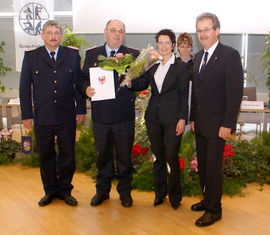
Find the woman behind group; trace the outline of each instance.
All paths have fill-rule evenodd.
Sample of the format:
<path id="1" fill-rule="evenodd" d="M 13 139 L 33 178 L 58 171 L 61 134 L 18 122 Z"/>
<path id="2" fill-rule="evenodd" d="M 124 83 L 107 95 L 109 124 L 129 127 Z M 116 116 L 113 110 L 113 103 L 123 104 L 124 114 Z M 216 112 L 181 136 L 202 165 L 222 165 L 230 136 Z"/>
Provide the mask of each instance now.
<path id="1" fill-rule="evenodd" d="M 187 117 L 186 121 L 188 125 L 188 120 L 189 108 L 191 105 L 191 92 L 192 82 L 193 64 L 193 58 L 192 51 L 193 41 L 191 35 L 187 33 L 183 33 L 179 35 L 177 41 L 177 46 L 180 58 L 183 62 L 187 63 L 188 74 L 189 86 L 189 93 L 188 106 L 186 111 L 187 113 Z"/>
<path id="2" fill-rule="evenodd" d="M 193 41 L 191 35 L 187 33 L 183 33 L 179 35 L 177 41 L 177 46 L 180 58 L 183 62 L 187 63 L 188 65 L 189 81 L 193 80 L 192 79 L 193 62 L 192 58 L 193 59 L 192 51 Z"/>
<path id="3" fill-rule="evenodd" d="M 180 171 L 178 153 L 180 148 L 181 136 L 185 129 L 185 125 L 188 96 L 188 75 L 185 63 L 174 56 L 173 51 L 176 41 L 174 31 L 167 29 L 163 29 L 157 33 L 155 37 L 157 44 L 158 51 L 163 58 L 163 60 L 156 64 L 146 73 L 142 77 L 132 81 L 132 89 L 137 90 L 144 90 L 151 84 L 151 95 L 145 115 L 147 129 L 151 144 L 151 150 L 155 157 L 154 162 L 155 194 L 154 206 L 161 205 L 168 192 L 170 202 L 173 209 L 177 209 L 180 205 L 182 197 L 180 181 Z M 168 177 L 168 186 L 167 183 L 167 175 Z"/>

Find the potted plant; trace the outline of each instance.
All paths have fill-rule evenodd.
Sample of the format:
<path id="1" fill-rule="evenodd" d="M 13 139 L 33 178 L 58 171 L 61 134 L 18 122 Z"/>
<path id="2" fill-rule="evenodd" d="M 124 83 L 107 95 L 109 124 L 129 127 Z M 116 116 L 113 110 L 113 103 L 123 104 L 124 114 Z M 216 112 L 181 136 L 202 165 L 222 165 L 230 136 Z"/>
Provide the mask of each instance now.
<path id="1" fill-rule="evenodd" d="M 71 27 L 67 26 L 65 26 L 63 39 L 62 41 L 62 45 L 65 46 L 74 47 L 80 49 L 82 45 L 86 45 L 85 39 L 84 38 L 77 35 L 71 32 Z"/>
<path id="2" fill-rule="evenodd" d="M 263 47 L 264 54 L 262 58 L 263 62 L 264 69 L 263 72 L 266 71 L 267 75 L 266 86 L 268 87 L 269 91 L 269 102 L 268 104 L 270 108 L 270 32 L 269 32 L 265 39 L 264 49 Z"/>
<path id="3" fill-rule="evenodd" d="M 21 146 L 20 148 L 20 143 L 17 142 L 17 141 L 10 139 L 6 140 L 2 140 L 0 143 L 0 153 L 5 155 L 10 158 L 13 159 L 15 158 L 15 154 L 18 152 L 20 152 Z"/>

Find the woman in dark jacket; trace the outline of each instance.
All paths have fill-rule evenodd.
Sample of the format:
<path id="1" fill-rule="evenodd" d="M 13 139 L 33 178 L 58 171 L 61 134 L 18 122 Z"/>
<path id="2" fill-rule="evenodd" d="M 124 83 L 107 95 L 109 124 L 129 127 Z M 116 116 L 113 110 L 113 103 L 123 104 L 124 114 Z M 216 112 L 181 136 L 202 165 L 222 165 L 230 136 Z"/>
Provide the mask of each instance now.
<path id="1" fill-rule="evenodd" d="M 173 209 L 177 209 L 180 205 L 182 197 L 180 181 L 180 170 L 178 153 L 180 148 L 181 136 L 185 129 L 185 122 L 187 113 L 188 91 L 188 74 L 186 64 L 174 56 L 173 51 L 176 42 L 174 32 L 168 29 L 163 29 L 156 34 L 157 47 L 159 52 L 163 59 L 152 66 L 150 70 L 143 75 L 142 77 L 132 81 L 132 89 L 137 90 L 144 90 L 151 84 L 151 95 L 145 115 L 147 129 L 151 144 L 152 152 L 154 156 L 155 199 L 154 206 L 161 205 L 168 192 L 170 202 Z"/>

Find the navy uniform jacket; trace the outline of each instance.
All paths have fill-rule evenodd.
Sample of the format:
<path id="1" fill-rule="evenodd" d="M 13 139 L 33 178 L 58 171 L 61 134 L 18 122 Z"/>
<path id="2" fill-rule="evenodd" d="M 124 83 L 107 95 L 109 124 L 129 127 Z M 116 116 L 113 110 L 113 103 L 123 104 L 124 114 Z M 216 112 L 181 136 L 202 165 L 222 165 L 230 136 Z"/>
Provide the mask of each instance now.
<path id="1" fill-rule="evenodd" d="M 78 50 L 73 49 L 66 47 L 60 46 L 59 49 L 56 62 L 54 66 L 45 46 L 43 46 L 34 50 L 25 52 L 22 68 L 19 88 L 20 96 L 21 113 L 22 119 L 30 119 L 34 118 L 35 124 L 42 125 L 53 125 L 69 123 L 76 120 L 76 114 L 82 114 L 86 113 L 86 101 L 77 89 L 76 84 L 77 80 L 81 73 L 80 64 L 80 56 Z M 32 109 L 32 103 L 34 106 L 34 115 Z"/>
<path id="2" fill-rule="evenodd" d="M 190 119 L 191 121 L 195 121 L 195 132 L 199 130 L 206 137 L 217 137 L 221 126 L 235 130 L 236 128 L 237 119 L 243 92 L 243 72 L 239 53 L 234 49 L 219 43 L 218 44 L 215 50 L 199 78 L 199 69 L 204 50 L 199 51 L 195 56 L 194 60 L 192 88 L 192 97 Z"/>
<path id="3" fill-rule="evenodd" d="M 135 93 L 125 86 L 116 93 L 116 98 L 108 100 L 96 101 L 91 102 L 92 118 L 93 122 L 106 123 L 117 123 L 132 120 L 135 118 L 135 112 L 134 103 L 136 98 Z M 98 61 L 97 59 L 99 55 L 104 55 L 106 58 L 107 56 L 105 45 L 101 46 L 90 49 L 86 52 L 86 55 L 79 85 L 83 94 L 86 96 L 85 91 L 86 91 L 86 87 L 90 85 L 89 74 L 89 68 L 98 66 Z M 126 47 L 122 45 L 119 49 L 118 53 L 128 54 L 132 53 L 135 58 L 139 55 L 139 51 L 131 48 Z M 114 79 L 115 89 L 116 91 L 119 87 L 118 75 L 116 71 L 114 71 Z"/>

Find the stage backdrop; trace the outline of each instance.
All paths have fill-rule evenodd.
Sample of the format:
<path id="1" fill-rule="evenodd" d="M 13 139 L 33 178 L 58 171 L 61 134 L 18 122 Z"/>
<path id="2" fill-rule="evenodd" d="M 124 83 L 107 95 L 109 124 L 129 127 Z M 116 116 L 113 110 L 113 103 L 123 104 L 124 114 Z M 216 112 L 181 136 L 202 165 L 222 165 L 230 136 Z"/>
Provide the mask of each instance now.
<path id="1" fill-rule="evenodd" d="M 111 19 L 120 19 L 126 24 L 127 33 L 154 33 L 163 28 L 169 28 L 178 33 L 187 31 L 191 33 L 195 32 L 195 20 L 198 15 L 203 12 L 210 12 L 214 13 L 219 17 L 221 24 L 221 33 L 236 34 L 248 33 L 251 34 L 266 34 L 270 29 L 270 16 L 269 12 L 270 6 L 270 0 L 249 1 L 245 0 L 226 0 L 222 1 L 214 0 L 194 0 L 190 1 L 172 0 L 138 0 L 134 1 L 128 0 L 73 0 L 73 28 L 75 33 L 102 33 L 106 22 Z"/>
<path id="2" fill-rule="evenodd" d="M 14 12 L 14 26 L 15 40 L 16 62 L 16 71 L 20 71 L 25 50 L 30 50 L 39 46 L 44 45 L 40 35 L 44 23 L 48 20 L 54 18 L 52 13 L 54 9 L 54 0 L 13 0 Z"/>

